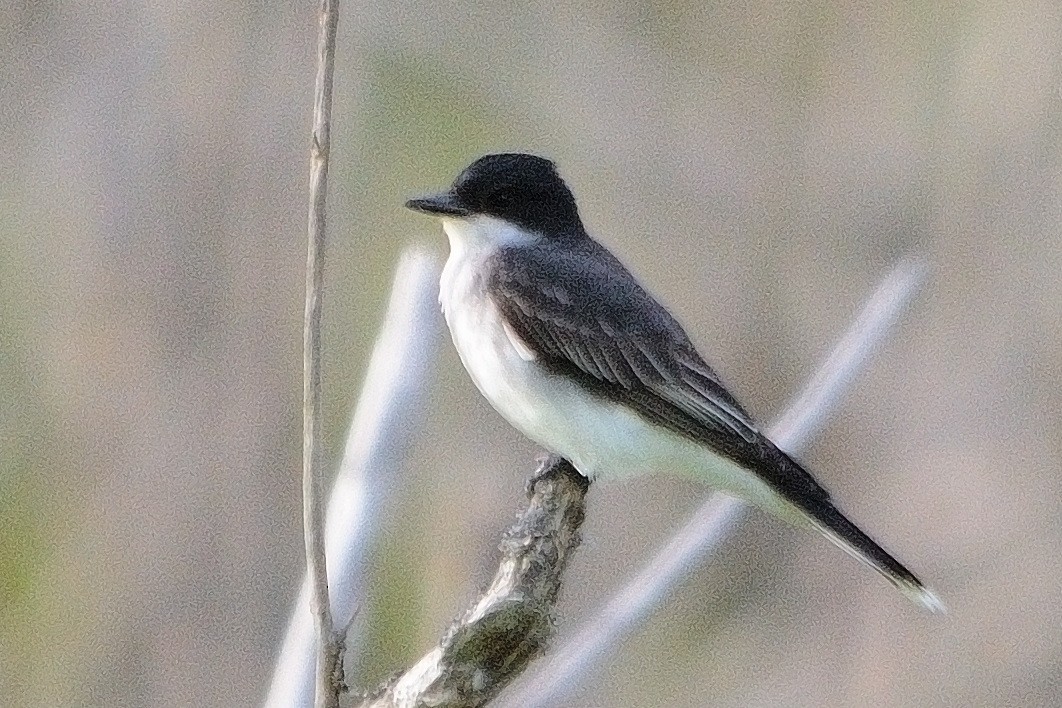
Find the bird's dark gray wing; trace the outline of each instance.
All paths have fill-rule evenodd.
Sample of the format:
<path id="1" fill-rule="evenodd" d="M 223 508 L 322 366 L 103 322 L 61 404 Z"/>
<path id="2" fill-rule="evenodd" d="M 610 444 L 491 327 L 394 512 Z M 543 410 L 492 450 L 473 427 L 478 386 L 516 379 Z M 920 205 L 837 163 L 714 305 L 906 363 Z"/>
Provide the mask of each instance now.
<path id="1" fill-rule="evenodd" d="M 566 248 L 527 246 L 502 248 L 487 265 L 486 290 L 513 333 L 542 366 L 557 374 L 570 377 L 597 395 L 624 404 L 649 421 L 701 443 L 757 473 L 786 497 L 825 500 L 828 493 L 806 472 L 769 441 L 700 356 L 677 321 L 642 288 L 616 258 L 597 243 L 585 237 L 566 244 Z"/>

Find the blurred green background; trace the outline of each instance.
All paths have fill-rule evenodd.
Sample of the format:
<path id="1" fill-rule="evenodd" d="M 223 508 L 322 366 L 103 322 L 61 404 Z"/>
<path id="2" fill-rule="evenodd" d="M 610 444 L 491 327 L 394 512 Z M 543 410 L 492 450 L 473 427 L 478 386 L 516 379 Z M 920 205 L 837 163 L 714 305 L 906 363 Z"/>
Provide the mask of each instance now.
<path id="1" fill-rule="evenodd" d="M 1050 706 L 1062 704 L 1062 396 L 1062 7 L 1053 2 L 618 2 L 444 3 L 416 1 L 343 5 L 336 74 L 324 371 L 329 458 L 338 457 L 399 251 L 414 242 L 446 252 L 439 227 L 401 208 L 407 196 L 443 186 L 474 156 L 511 148 L 551 155 L 576 191 L 589 230 L 618 253 L 675 312 L 752 412 L 768 420 L 798 388 L 897 257 L 924 252 L 934 269 L 929 287 L 846 399 L 839 415 L 803 457 L 855 518 L 938 589 L 952 610 L 944 619 L 921 614 L 882 581 L 817 538 L 756 515 L 573 699 L 577 706 Z M 302 300 L 309 126 L 316 24 L 314 3 L 111 3 L 9 2 L 0 7 L 0 133 L 5 157 L 0 194 L 0 704 L 14 706 L 254 706 L 261 702 L 302 568 L 299 495 Z M 396 475 L 397 497 L 383 531 L 354 684 L 367 688 L 424 652 L 490 576 L 498 536 L 517 511 L 536 451 L 481 401 L 449 346 L 444 346 L 415 454 Z M 559 614 L 561 628 L 574 626 L 647 557 L 709 492 L 682 480 L 655 478 L 596 485 Z"/>

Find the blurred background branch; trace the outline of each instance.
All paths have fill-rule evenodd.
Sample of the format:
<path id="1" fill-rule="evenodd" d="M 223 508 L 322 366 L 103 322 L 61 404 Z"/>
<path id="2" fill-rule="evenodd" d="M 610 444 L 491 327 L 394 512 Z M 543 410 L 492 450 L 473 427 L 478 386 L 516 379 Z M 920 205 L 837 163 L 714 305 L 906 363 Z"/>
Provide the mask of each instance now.
<path id="1" fill-rule="evenodd" d="M 410 247 L 401 255 L 394 277 L 389 303 L 369 363 L 346 440 L 345 451 L 330 494 L 326 519 L 326 550 L 329 561 L 329 588 L 333 618 L 337 626 L 348 626 L 353 621 L 358 603 L 365 601 L 372 554 L 397 481 L 395 477 L 416 438 L 433 373 L 441 332 L 436 296 L 439 267 L 436 257 L 419 247 Z M 278 656 L 265 706 L 269 708 L 288 708 L 312 704 L 314 684 L 314 628 L 309 606 L 309 577 L 304 579 Z M 356 660 L 360 639 L 356 622 L 347 636 L 347 661 Z"/>

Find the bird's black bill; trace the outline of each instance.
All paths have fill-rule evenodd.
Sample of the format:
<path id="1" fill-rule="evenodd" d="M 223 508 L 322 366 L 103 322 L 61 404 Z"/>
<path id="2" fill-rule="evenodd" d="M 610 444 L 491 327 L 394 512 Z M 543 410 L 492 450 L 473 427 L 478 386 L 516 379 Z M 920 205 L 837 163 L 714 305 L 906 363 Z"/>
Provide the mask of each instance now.
<path id="1" fill-rule="evenodd" d="M 471 212 L 464 206 L 456 196 L 450 193 L 443 193 L 411 199 L 406 202 L 406 207 L 419 212 L 437 215 L 462 216 L 469 216 Z"/>

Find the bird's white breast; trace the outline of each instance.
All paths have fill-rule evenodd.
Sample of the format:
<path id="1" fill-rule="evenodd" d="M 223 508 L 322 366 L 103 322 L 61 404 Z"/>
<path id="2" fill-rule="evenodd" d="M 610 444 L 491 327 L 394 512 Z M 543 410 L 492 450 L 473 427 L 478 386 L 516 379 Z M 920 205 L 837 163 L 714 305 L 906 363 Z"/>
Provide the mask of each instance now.
<path id="1" fill-rule="evenodd" d="M 500 245 L 534 237 L 488 217 L 477 217 L 469 220 L 444 220 L 444 228 L 450 239 L 451 254 L 443 270 L 440 283 L 440 301 L 456 348 L 467 371 L 483 395 L 511 424 L 540 444 L 559 453 L 549 429 L 549 403 L 556 400 L 562 381 L 543 372 L 535 362 L 530 352 L 514 341 L 499 311 L 486 292 L 483 281 L 485 262 Z"/>

